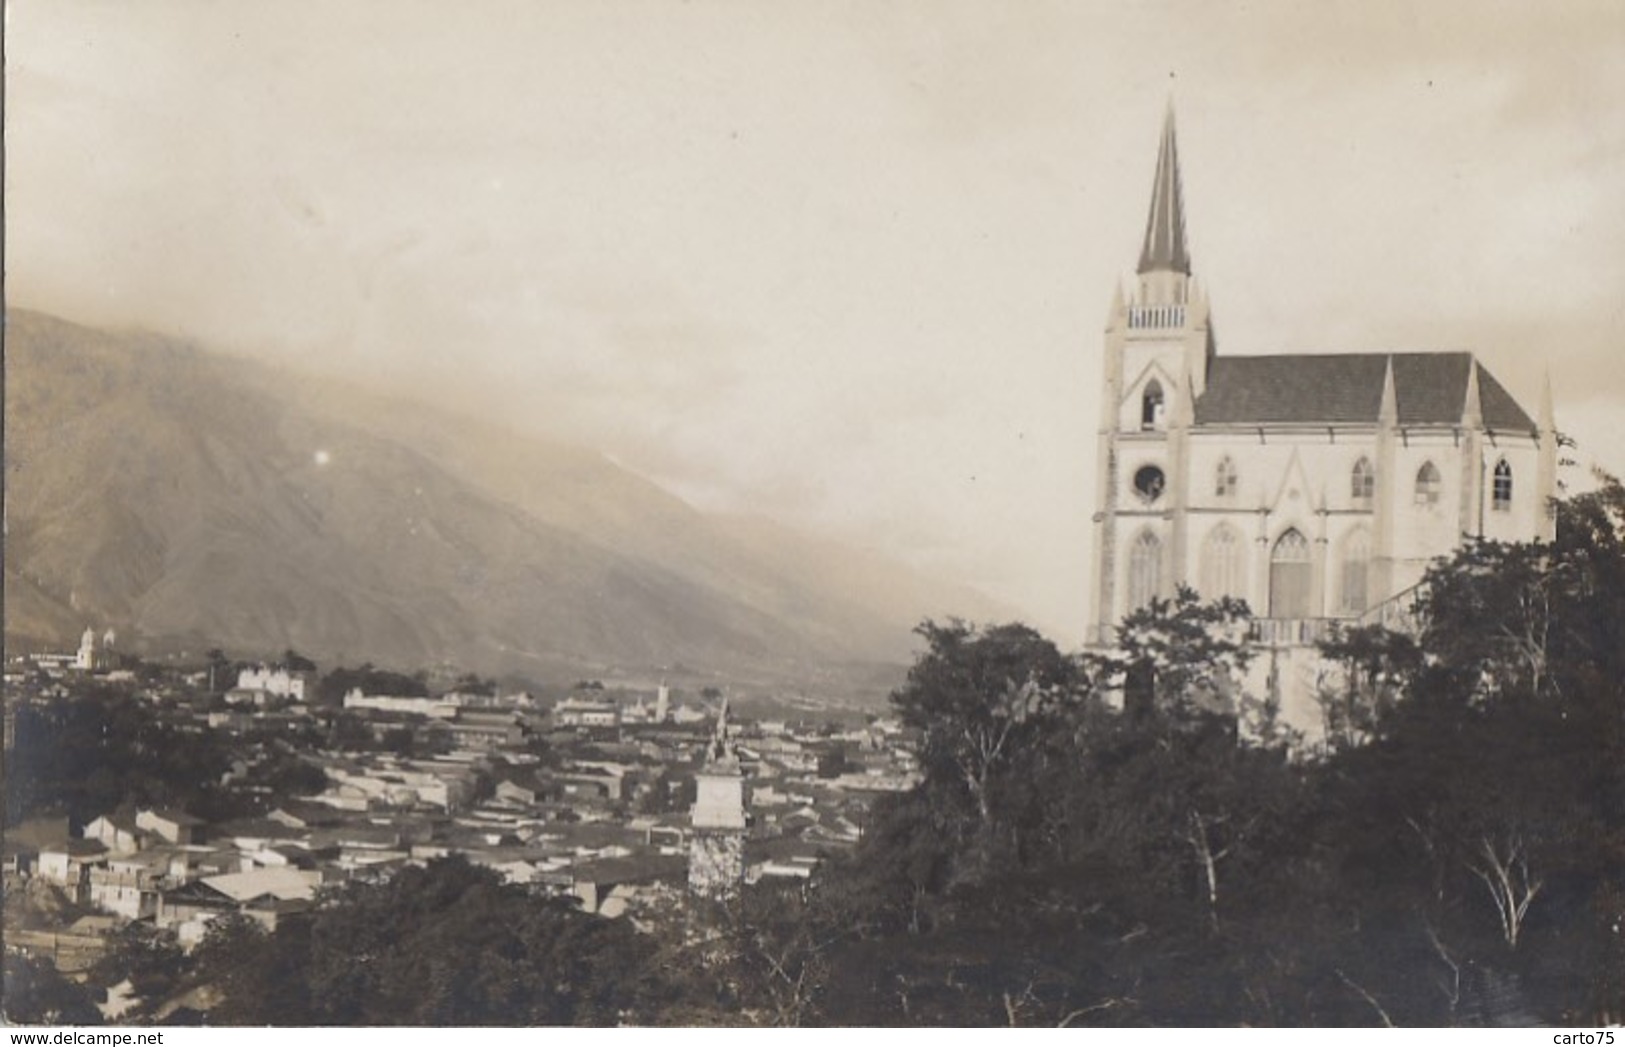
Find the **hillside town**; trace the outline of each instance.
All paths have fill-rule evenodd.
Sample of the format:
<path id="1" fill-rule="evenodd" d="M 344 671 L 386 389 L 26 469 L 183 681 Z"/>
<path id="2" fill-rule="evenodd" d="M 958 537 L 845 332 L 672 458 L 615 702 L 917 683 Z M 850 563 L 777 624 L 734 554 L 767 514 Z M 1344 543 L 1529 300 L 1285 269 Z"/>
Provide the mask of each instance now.
<path id="1" fill-rule="evenodd" d="M 72 978 L 84 978 L 114 934 L 132 922 L 146 923 L 188 950 L 199 944 L 215 921 L 235 913 L 271 930 L 312 910 L 323 890 L 354 881 L 384 881 L 406 867 L 457 854 L 540 896 L 570 899 L 582 911 L 639 925 L 682 910 L 692 897 L 718 897 L 767 878 L 807 879 L 822 860 L 857 843 L 872 799 L 911 788 L 918 777 L 909 734 L 896 720 L 874 717 L 856 726 L 731 718 L 726 697 L 713 689 L 691 695 L 661 683 L 638 689 L 582 680 L 552 701 L 467 676 L 428 687 L 424 679 L 368 670 L 351 687 L 343 669 L 323 675 L 304 658 L 180 668 L 145 663 L 116 651 L 116 637 L 87 630 L 78 652 L 16 655 L 6 665 L 6 761 L 12 761 L 22 719 L 89 696 L 129 706 L 168 730 L 226 750 L 230 764 L 216 785 L 232 817 L 126 801 L 79 820 L 62 813 L 38 814 L 9 826 L 3 843 L 7 942 Z M 393 681 L 399 694 L 372 688 Z"/>

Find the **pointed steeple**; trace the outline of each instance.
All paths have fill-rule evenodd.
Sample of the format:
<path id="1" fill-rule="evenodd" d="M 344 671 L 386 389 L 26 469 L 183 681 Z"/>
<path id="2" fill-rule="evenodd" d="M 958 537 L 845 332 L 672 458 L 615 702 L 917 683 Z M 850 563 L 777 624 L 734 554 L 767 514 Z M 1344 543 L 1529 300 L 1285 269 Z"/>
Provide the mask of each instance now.
<path id="1" fill-rule="evenodd" d="M 1470 358 L 1469 372 L 1463 406 L 1462 423 L 1466 428 L 1479 428 L 1482 424 L 1483 418 L 1478 369 L 1476 358 Z"/>
<path id="2" fill-rule="evenodd" d="M 1388 427 L 1394 426 L 1398 420 L 1396 389 L 1392 356 L 1386 362 L 1384 381 L 1379 412 L 1379 424 Z"/>
<path id="3" fill-rule="evenodd" d="M 1165 117 L 1143 247 L 1137 270 L 1139 274 L 1158 271 L 1170 271 L 1190 275 L 1191 268 L 1185 237 L 1185 224 L 1172 103 L 1170 102 Z"/>
<path id="4" fill-rule="evenodd" d="M 1555 431 L 1555 415 L 1553 404 L 1550 369 L 1548 367 L 1544 372 L 1539 408 L 1539 417 L 1538 421 L 1539 431 L 1543 433 L 1550 433 Z"/>

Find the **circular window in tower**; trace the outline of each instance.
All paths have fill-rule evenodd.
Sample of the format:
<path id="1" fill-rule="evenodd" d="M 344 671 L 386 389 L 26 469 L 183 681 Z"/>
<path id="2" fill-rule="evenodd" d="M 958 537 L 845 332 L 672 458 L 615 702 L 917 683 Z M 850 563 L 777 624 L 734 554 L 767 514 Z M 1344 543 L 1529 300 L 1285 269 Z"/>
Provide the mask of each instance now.
<path id="1" fill-rule="evenodd" d="M 1134 489 L 1143 500 L 1151 504 L 1161 497 L 1165 487 L 1165 477 L 1163 471 L 1156 465 L 1145 465 L 1136 471 L 1133 478 Z"/>

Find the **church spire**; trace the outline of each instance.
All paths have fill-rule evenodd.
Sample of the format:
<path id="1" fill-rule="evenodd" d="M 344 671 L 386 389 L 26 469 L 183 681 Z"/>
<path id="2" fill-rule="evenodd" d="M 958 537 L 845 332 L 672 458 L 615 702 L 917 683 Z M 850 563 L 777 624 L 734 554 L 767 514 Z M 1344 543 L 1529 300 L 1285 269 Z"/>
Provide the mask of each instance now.
<path id="1" fill-rule="evenodd" d="M 1386 428 L 1393 428 L 1398 423 L 1397 399 L 1392 355 L 1386 358 L 1384 381 L 1379 410 L 1379 424 Z"/>
<path id="2" fill-rule="evenodd" d="M 1476 428 L 1483 425 L 1483 417 L 1478 367 L 1475 357 L 1469 357 L 1469 372 L 1462 416 L 1462 425 L 1468 428 Z"/>
<path id="3" fill-rule="evenodd" d="M 1140 275 L 1157 271 L 1171 271 L 1190 275 L 1191 268 L 1185 237 L 1185 225 L 1173 111 L 1171 100 L 1165 116 L 1143 248 L 1137 271 Z"/>

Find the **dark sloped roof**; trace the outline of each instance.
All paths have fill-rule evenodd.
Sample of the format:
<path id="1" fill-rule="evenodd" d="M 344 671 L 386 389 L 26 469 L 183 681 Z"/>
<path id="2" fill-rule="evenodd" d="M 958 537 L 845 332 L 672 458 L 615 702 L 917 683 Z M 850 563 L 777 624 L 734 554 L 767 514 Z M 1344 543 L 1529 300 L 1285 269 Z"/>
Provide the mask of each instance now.
<path id="1" fill-rule="evenodd" d="M 1205 393 L 1196 401 L 1196 424 L 1296 424 L 1377 423 L 1380 414 L 1387 363 L 1392 360 L 1398 421 L 1402 425 L 1454 424 L 1461 421 L 1473 356 L 1465 351 L 1436 353 L 1310 354 L 1210 358 Z M 1483 422 L 1487 428 L 1506 431 L 1536 429 L 1535 423 L 1489 372 L 1479 365 L 1478 376 Z"/>
<path id="2" fill-rule="evenodd" d="M 302 831 L 277 820 L 266 818 L 242 818 L 219 823 L 215 826 L 213 835 L 220 837 L 234 837 L 238 836 L 261 837 L 272 839 L 293 839 L 302 835 Z"/>
<path id="3" fill-rule="evenodd" d="M 148 808 L 144 812 L 180 826 L 198 826 L 206 824 L 204 820 L 177 808 Z"/>
<path id="4" fill-rule="evenodd" d="M 590 881 L 600 885 L 648 883 L 659 880 L 681 881 L 686 875 L 688 863 L 686 856 L 644 852 L 620 857 L 589 860 L 573 866 L 572 871 L 576 881 Z"/>
<path id="5" fill-rule="evenodd" d="M 67 816 L 30 819 L 6 826 L 3 840 L 7 853 L 22 851 L 36 853 L 40 848 L 64 844 L 70 836 Z"/>

